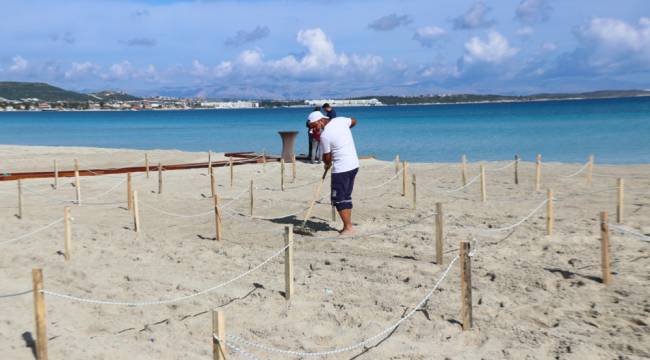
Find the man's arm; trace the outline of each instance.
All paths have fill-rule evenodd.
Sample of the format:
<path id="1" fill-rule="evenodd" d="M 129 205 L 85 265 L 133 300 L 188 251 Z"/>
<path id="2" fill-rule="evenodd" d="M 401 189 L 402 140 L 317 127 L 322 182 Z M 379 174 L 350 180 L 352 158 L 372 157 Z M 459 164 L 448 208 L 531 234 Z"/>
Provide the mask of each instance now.
<path id="1" fill-rule="evenodd" d="M 351 123 L 350 128 L 354 128 L 352 127 L 356 126 L 357 122 L 356 118 L 351 118 Z"/>
<path id="2" fill-rule="evenodd" d="M 328 153 L 323 154 L 322 159 L 323 157 L 324 167 L 325 169 L 329 169 L 332 165 L 332 153 L 330 152 Z"/>

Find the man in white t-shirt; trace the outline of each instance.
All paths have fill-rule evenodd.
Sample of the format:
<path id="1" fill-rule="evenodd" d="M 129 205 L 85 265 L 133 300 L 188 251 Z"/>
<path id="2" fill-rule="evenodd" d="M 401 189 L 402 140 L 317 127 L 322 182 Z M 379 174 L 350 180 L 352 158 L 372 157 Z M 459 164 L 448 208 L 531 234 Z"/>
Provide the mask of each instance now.
<path id="1" fill-rule="evenodd" d="M 359 167 L 359 162 L 352 134 L 350 129 L 355 126 L 357 122 L 355 118 L 339 117 L 330 119 L 318 112 L 314 112 L 309 115 L 310 127 L 323 129 L 320 136 L 320 147 L 325 169 L 332 168 L 331 192 L 332 203 L 336 208 L 344 224 L 343 229 L 339 232 L 343 235 L 349 235 L 354 233 L 352 222 L 352 194 L 355 180 Z"/>

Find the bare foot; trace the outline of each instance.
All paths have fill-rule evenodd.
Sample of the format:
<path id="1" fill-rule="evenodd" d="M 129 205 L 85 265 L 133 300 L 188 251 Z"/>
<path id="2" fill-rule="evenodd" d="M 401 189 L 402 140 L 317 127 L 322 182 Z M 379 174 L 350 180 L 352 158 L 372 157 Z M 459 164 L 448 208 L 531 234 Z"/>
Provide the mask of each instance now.
<path id="1" fill-rule="evenodd" d="M 355 230 L 352 228 L 348 228 L 350 229 L 344 229 L 339 232 L 340 235 L 343 236 L 350 236 L 355 234 Z"/>

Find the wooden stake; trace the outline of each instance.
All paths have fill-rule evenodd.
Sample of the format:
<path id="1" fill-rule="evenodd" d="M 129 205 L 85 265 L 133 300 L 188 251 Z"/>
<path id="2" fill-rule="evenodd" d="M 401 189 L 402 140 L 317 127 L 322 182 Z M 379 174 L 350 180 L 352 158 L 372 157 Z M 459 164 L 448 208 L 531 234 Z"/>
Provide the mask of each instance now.
<path id="1" fill-rule="evenodd" d="M 212 318 L 213 334 L 212 338 L 213 348 L 213 360 L 225 360 L 227 353 L 227 347 L 225 342 L 226 338 L 225 331 L 225 316 L 224 312 L 216 309 L 212 310 Z M 214 337 L 216 336 L 219 340 Z"/>
<path id="2" fill-rule="evenodd" d="M 487 200 L 486 186 L 485 169 L 484 165 L 480 165 L 480 173 L 481 193 L 481 198 L 482 202 L 486 202 Z"/>
<path id="3" fill-rule="evenodd" d="M 66 261 L 69 261 L 71 257 L 71 231 L 70 206 L 65 206 L 64 209 L 64 257 Z"/>
<path id="4" fill-rule="evenodd" d="M 541 154 L 537 154 L 536 159 L 536 166 L 535 185 L 535 191 L 540 191 L 541 175 Z"/>
<path id="5" fill-rule="evenodd" d="M 74 160 L 75 172 L 74 170 L 75 180 L 76 200 L 76 205 L 81 205 L 81 191 L 79 173 L 79 169 L 78 160 L 76 159 Z"/>
<path id="6" fill-rule="evenodd" d="M 553 235 L 554 225 L 554 216 L 553 197 L 553 193 L 552 189 L 548 189 L 547 192 L 547 216 L 546 221 L 547 235 L 549 236 Z"/>
<path id="7" fill-rule="evenodd" d="M 286 300 L 290 300 L 293 295 L 294 291 L 293 282 L 293 273 L 294 275 L 293 266 L 293 225 L 286 225 L 285 228 L 285 246 L 287 247 L 285 250 L 285 296 Z"/>
<path id="8" fill-rule="evenodd" d="M 618 178 L 617 181 L 617 205 L 616 209 L 617 213 L 617 223 L 620 224 L 623 222 L 624 202 L 624 182 L 623 178 Z"/>
<path id="9" fill-rule="evenodd" d="M 435 227 L 436 241 L 436 264 L 440 266 L 443 264 L 443 246 L 444 248 L 443 239 L 443 230 L 444 232 L 443 225 L 444 227 L 443 218 L 443 214 L 442 203 L 438 202 L 436 205 Z"/>
<path id="10" fill-rule="evenodd" d="M 150 171 L 149 164 L 148 153 L 145 153 L 145 165 L 146 177 L 149 178 L 150 178 Z"/>
<path id="11" fill-rule="evenodd" d="M 464 331 L 471 329 L 473 325 L 472 308 L 471 262 L 471 257 L 469 256 L 470 250 L 470 243 L 466 241 L 462 241 L 460 245 L 460 252 L 459 257 L 460 263 L 461 285 L 461 301 L 462 305 L 461 312 L 462 326 Z"/>
<path id="12" fill-rule="evenodd" d="M 139 209 L 138 202 L 137 191 L 133 191 L 132 194 L 133 207 L 133 211 L 134 229 L 136 233 L 140 232 L 140 226 Z"/>
<path id="13" fill-rule="evenodd" d="M 266 172 L 266 161 L 267 163 L 266 158 L 266 152 L 264 151 L 262 155 L 263 171 L 264 172 Z"/>
<path id="14" fill-rule="evenodd" d="M 42 269 L 32 269 L 33 291 L 36 331 L 36 360 L 48 360 L 47 346 L 46 319 L 46 311 L 44 295 L 42 291 L 44 287 L 43 284 L 43 278 Z"/>
<path id="15" fill-rule="evenodd" d="M 395 173 L 397 174 L 399 172 L 400 164 L 400 157 L 398 153 L 395 158 Z"/>
<path id="16" fill-rule="evenodd" d="M 294 153 L 292 160 L 292 182 L 296 182 L 295 181 L 297 177 L 296 161 L 296 157 Z"/>
<path id="17" fill-rule="evenodd" d="M 231 156 L 229 159 L 230 177 L 230 186 L 232 189 L 234 177 L 233 160 Z"/>
<path id="18" fill-rule="evenodd" d="M 417 201 L 416 194 L 416 175 L 414 174 L 412 174 L 412 210 L 415 210 L 416 208 L 416 199 Z"/>
<path id="19" fill-rule="evenodd" d="M 405 161 L 402 162 L 403 178 L 402 185 L 402 196 L 406 196 L 408 189 L 407 176 L 408 178 L 408 163 Z"/>
<path id="20" fill-rule="evenodd" d="M 220 211 L 219 204 L 218 195 L 214 195 L 213 198 L 214 209 L 215 215 L 215 239 L 219 242 L 222 238 L 222 225 Z"/>
<path id="21" fill-rule="evenodd" d="M 132 190 L 133 192 L 132 183 L 132 175 L 131 173 L 127 173 L 127 207 L 129 211 L 133 211 L 133 207 Z"/>
<path id="22" fill-rule="evenodd" d="M 281 191 L 284 191 L 284 185 L 285 181 L 284 180 L 285 170 L 285 166 L 284 159 L 282 159 L 280 160 L 281 170 Z"/>
<path id="23" fill-rule="evenodd" d="M 53 186 L 55 190 L 56 189 L 58 188 L 58 167 L 57 160 L 54 160 L 53 164 L 54 170 L 54 182 Z"/>
<path id="24" fill-rule="evenodd" d="M 592 179 L 594 163 L 594 156 L 593 154 L 589 156 L 587 173 L 586 178 L 587 185 L 591 186 L 592 184 Z"/>
<path id="25" fill-rule="evenodd" d="M 519 177 L 518 173 L 519 161 L 520 160 L 518 155 L 515 155 L 514 172 L 514 181 L 515 185 L 518 185 L 519 183 Z"/>
<path id="26" fill-rule="evenodd" d="M 251 218 L 253 216 L 254 208 L 254 181 L 252 178 L 250 181 L 250 214 Z"/>
<path id="27" fill-rule="evenodd" d="M 163 190 L 163 182 L 162 167 L 161 163 L 158 163 L 158 194 L 162 194 Z"/>
<path id="28" fill-rule="evenodd" d="M 19 178 L 17 181 L 18 199 L 18 206 L 17 217 L 20 219 L 22 219 L 23 213 L 23 209 L 22 202 L 23 204 L 22 197 L 22 182 Z"/>
<path id="29" fill-rule="evenodd" d="M 607 285 L 611 283 L 610 259 L 609 252 L 609 235 L 608 212 L 601 212 L 600 215 L 601 241 L 601 257 L 602 279 L 603 284 Z"/>
<path id="30" fill-rule="evenodd" d="M 466 155 L 463 154 L 461 157 L 461 171 L 462 183 L 464 187 L 467 183 L 467 174 L 466 176 L 467 168 L 467 162 Z"/>
<path id="31" fill-rule="evenodd" d="M 211 156 L 211 150 L 209 150 L 208 153 L 208 175 L 212 175 L 213 170 Z"/>
<path id="32" fill-rule="evenodd" d="M 214 171 L 213 170 L 210 174 L 210 182 L 211 196 L 214 196 L 216 193 L 216 180 Z"/>

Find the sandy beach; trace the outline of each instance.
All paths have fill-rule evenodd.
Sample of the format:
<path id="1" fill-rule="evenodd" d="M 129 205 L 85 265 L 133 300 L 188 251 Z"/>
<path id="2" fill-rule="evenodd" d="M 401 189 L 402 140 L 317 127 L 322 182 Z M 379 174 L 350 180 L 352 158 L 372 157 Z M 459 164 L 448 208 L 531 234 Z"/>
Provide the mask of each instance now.
<path id="1" fill-rule="evenodd" d="M 612 283 L 602 284 L 599 212 L 608 210 L 611 223 L 616 221 L 617 177 L 625 178 L 623 229 L 650 235 L 650 165 L 600 165 L 597 153 L 591 186 L 587 182 L 587 167 L 580 163 L 570 164 L 543 161 L 540 191 L 535 191 L 535 159 L 519 162 L 519 185 L 514 185 L 512 161 L 486 162 L 468 159 L 466 188 L 462 186 L 460 164 L 409 163 L 410 174 L 416 174 L 417 208 L 412 210 L 411 176 L 407 196 L 402 196 L 402 174 L 390 161 L 362 160 L 353 198 L 357 237 L 337 237 L 340 220 L 332 221 L 327 185 L 309 223 L 315 236 L 293 236 L 294 295 L 285 300 L 284 226 L 300 223 L 322 173 L 322 166 L 298 162 L 295 182 L 287 165 L 285 191 L 280 191 L 280 163 L 235 166 L 232 188 L 228 168 L 216 168 L 217 189 L 222 203 L 223 241 L 217 241 L 208 170 L 164 171 L 164 193 L 158 194 L 158 174 L 133 174 L 133 188 L 138 191 L 142 231 L 136 235 L 127 205 L 126 174 L 81 177 L 82 205 L 75 205 L 74 178 L 61 178 L 55 191 L 51 179 L 23 180 L 22 219 L 17 218 L 17 182 L 0 182 L 0 308 L 0 357 L 4 359 L 33 359 L 34 315 L 31 269 L 43 268 L 45 295 L 49 359 L 212 359 L 212 308 L 225 312 L 230 359 L 288 359 L 309 358 L 264 350 L 250 344 L 300 352 L 320 352 L 353 347 L 321 358 L 342 359 L 638 359 L 650 358 L 650 242 L 645 238 L 611 229 L 610 242 Z M 54 159 L 67 171 L 77 158 L 82 169 L 143 165 L 144 151 L 87 148 L 0 146 L 0 172 L 51 171 Z M 473 329 L 462 331 L 458 246 L 462 240 L 469 241 L 472 249 Z M 207 153 L 158 150 L 148 152 L 151 164 L 207 161 Z M 434 203 L 444 204 L 444 262 L 436 265 Z M 72 259 L 64 261 L 63 206 L 72 206 Z M 554 193 L 554 235 L 546 236 L 546 191 L 550 187 Z M 485 165 L 487 201 L 481 202 L 479 165 Z M 249 180 L 254 179 L 254 217 L 249 216 Z M 83 302 L 60 295 L 89 300 Z M 424 306 L 412 311 L 424 299 Z"/>

